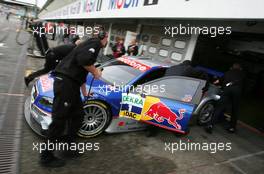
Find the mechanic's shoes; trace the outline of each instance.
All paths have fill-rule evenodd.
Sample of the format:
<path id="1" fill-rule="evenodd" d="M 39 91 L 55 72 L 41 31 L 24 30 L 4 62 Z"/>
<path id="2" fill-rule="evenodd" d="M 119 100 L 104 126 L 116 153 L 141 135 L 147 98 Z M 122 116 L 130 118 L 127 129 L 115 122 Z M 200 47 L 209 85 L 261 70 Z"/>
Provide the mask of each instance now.
<path id="1" fill-rule="evenodd" d="M 65 161 L 54 156 L 52 155 L 54 154 L 47 154 L 49 155 L 43 154 L 41 154 L 40 159 L 40 165 L 42 165 L 44 167 L 56 168 L 65 166 L 66 162 L 65 164 Z"/>
<path id="2" fill-rule="evenodd" d="M 226 130 L 230 133 L 235 133 L 236 131 L 236 129 L 232 127 L 231 127 Z"/>
<path id="3" fill-rule="evenodd" d="M 213 126 L 212 125 L 209 125 L 204 127 L 205 128 L 205 132 L 209 134 L 212 134 L 213 128 Z"/>
<path id="4" fill-rule="evenodd" d="M 24 81 L 26 86 L 28 87 L 28 86 L 30 82 L 30 80 L 26 77 L 24 77 Z"/>

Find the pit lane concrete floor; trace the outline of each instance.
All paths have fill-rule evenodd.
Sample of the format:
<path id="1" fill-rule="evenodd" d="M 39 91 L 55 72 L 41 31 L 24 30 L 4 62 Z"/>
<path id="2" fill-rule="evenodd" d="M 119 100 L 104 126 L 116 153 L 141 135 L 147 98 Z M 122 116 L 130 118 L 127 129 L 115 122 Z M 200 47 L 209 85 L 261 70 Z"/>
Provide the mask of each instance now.
<path id="1" fill-rule="evenodd" d="M 189 173 L 230 173 L 255 174 L 264 173 L 264 140 L 263 136 L 252 132 L 239 125 L 237 134 L 230 134 L 226 133 L 222 126 L 217 126 L 212 136 L 207 134 L 198 126 L 192 126 L 190 134 L 184 137 L 177 137 L 173 134 L 169 132 L 161 130 L 156 137 L 148 138 L 145 136 L 145 132 L 139 132 L 116 134 L 107 134 L 91 139 L 79 139 L 78 142 L 90 142 L 92 143 L 99 142 L 100 151 L 86 151 L 81 157 L 71 160 L 67 160 L 67 164 L 64 168 L 52 169 L 41 167 L 38 162 L 39 152 L 33 150 L 33 143 L 43 142 L 28 126 L 23 118 L 23 102 L 30 92 L 30 88 L 25 88 L 23 81 L 23 77 L 24 73 L 29 73 L 38 69 L 43 65 L 43 60 L 27 57 L 25 61 L 25 46 L 19 46 L 15 43 L 14 36 L 15 31 L 11 29 L 11 33 L 5 43 L 6 48 L 0 48 L 3 55 L 0 55 L 0 79 L 0 87 L 1 119 L 4 120 L 9 117 L 13 118 L 13 122 L 17 123 L 18 126 L 10 131 L 15 130 L 17 136 L 21 142 L 17 150 L 12 151 L 16 154 L 16 160 L 12 163 L 18 164 L 18 168 L 11 173 L 29 174 L 66 173 L 118 174 L 167 174 L 178 173 L 182 174 Z M 174 143 L 179 143 L 180 141 L 184 142 L 207 143 L 223 142 L 224 143 L 231 143 L 231 151 L 219 151 L 215 153 L 200 150 L 184 151 L 177 150 L 173 153 L 166 148 L 165 144 Z M 15 66 L 18 70 L 14 71 Z M 15 138 L 9 134 L 11 138 Z M 3 134 L 0 134 L 2 139 Z"/>
<path id="2" fill-rule="evenodd" d="M 25 69 L 26 58 L 25 54 L 27 49 L 26 45 L 20 46 L 15 42 L 16 30 L 19 23 L 16 18 L 10 17 L 10 21 L 6 21 L 0 14 L 0 82 L 0 173 L 18 173 L 18 162 L 20 142 L 21 129 L 21 125 L 23 118 L 24 89 L 23 82 L 23 76 Z M 26 40 L 28 35 L 21 35 L 21 40 Z"/>

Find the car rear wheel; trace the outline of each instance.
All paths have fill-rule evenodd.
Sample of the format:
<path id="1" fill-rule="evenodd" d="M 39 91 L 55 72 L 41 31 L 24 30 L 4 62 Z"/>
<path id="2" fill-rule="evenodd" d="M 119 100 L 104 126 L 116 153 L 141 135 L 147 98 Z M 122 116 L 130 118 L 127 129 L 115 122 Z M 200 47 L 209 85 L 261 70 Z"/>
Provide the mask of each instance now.
<path id="1" fill-rule="evenodd" d="M 204 125 L 210 121 L 211 121 L 213 113 L 214 113 L 215 107 L 215 103 L 211 101 L 210 101 L 206 103 L 201 109 L 198 115 L 197 121 L 198 125 Z"/>
<path id="2" fill-rule="evenodd" d="M 100 135 L 106 129 L 109 124 L 110 120 L 110 112 L 107 106 L 103 102 L 97 101 L 87 101 L 84 105 L 84 114 L 85 114 L 80 128 L 78 134 L 79 136 L 87 138 L 94 137 Z"/>

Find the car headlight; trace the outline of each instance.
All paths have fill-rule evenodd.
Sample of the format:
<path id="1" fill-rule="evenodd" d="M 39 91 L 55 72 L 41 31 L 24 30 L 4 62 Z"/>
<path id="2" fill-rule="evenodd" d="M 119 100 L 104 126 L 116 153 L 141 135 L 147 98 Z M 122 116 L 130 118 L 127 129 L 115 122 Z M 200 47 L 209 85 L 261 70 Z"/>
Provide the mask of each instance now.
<path id="1" fill-rule="evenodd" d="M 38 92 L 36 86 L 37 85 L 33 85 L 31 92 L 31 102 L 32 104 L 35 100 L 38 94 Z"/>
<path id="2" fill-rule="evenodd" d="M 45 107 L 47 107 L 52 108 L 53 100 L 52 98 L 47 97 L 43 97 L 37 102 L 40 104 L 44 106 Z"/>

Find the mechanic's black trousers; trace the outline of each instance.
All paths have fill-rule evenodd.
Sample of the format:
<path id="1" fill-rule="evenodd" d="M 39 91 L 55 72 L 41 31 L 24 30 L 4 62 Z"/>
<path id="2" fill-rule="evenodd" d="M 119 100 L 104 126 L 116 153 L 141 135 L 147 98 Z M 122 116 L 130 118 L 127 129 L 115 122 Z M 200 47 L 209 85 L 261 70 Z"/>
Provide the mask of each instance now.
<path id="1" fill-rule="evenodd" d="M 83 110 L 83 104 L 80 95 L 80 86 L 73 80 L 63 75 L 56 75 L 54 83 L 54 96 L 52 112 L 52 122 L 49 127 L 47 134 L 48 139 L 51 141 L 55 141 L 56 140 L 61 141 L 65 137 L 67 142 L 73 142 L 76 136 L 76 134 L 79 129 L 84 115 Z"/>
<path id="2" fill-rule="evenodd" d="M 213 115 L 212 120 L 212 125 L 214 125 L 217 121 L 220 115 L 225 111 L 228 106 L 228 104 L 231 104 L 232 106 L 231 120 L 230 125 L 232 128 L 236 128 L 237 120 L 239 113 L 239 106 L 240 102 L 241 88 L 237 86 L 230 86 L 232 87 L 228 87 L 224 88 L 223 94 L 221 97 L 221 98 L 216 107 L 216 109 Z"/>
<path id="3" fill-rule="evenodd" d="M 42 56 L 44 56 L 46 51 L 49 49 L 48 43 L 47 40 L 46 35 L 42 34 L 42 35 L 37 34 L 35 35 L 34 35 L 36 39 L 37 46 L 40 51 Z"/>
<path id="4" fill-rule="evenodd" d="M 56 65 L 57 65 L 56 58 L 53 53 L 49 52 L 49 54 L 48 52 L 45 58 L 45 61 L 44 68 L 39 70 L 35 72 L 34 72 L 26 77 L 29 81 L 30 82 L 36 78 L 42 75 L 46 74 L 51 71 L 55 69 Z"/>

